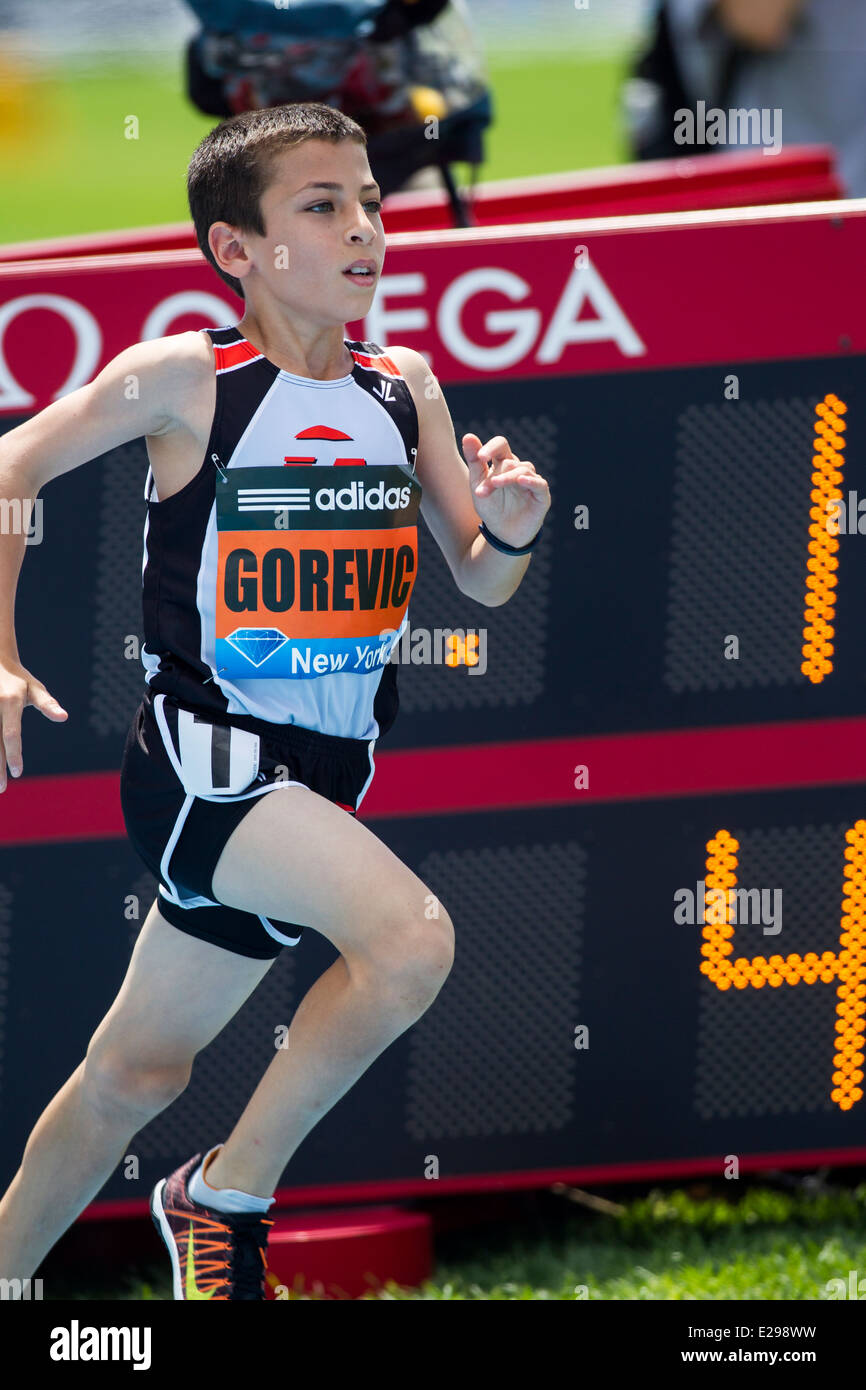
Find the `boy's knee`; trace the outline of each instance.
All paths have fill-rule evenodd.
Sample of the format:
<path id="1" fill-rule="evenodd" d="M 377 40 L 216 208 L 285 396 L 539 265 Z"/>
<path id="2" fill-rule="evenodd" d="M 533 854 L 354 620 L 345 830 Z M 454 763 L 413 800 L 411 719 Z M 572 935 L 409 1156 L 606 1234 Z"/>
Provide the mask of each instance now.
<path id="1" fill-rule="evenodd" d="M 411 993 L 421 1002 L 429 1002 L 438 992 L 450 972 L 454 958 L 454 929 L 450 916 L 439 903 L 437 917 L 403 924 L 393 931 L 379 962 L 380 981 L 391 985 L 401 994 Z"/>
<path id="2" fill-rule="evenodd" d="M 82 1082 L 86 1096 L 99 1108 L 132 1111 L 155 1115 L 172 1103 L 185 1090 L 191 1075 L 191 1063 L 176 1063 L 154 1066 L 119 1056 L 105 1048 L 87 1052 Z"/>

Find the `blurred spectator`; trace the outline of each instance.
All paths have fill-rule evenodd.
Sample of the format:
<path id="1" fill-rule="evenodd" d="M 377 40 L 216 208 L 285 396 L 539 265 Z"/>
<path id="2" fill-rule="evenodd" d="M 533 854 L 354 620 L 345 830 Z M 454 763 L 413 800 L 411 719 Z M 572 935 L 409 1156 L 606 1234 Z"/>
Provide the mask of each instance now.
<path id="1" fill-rule="evenodd" d="M 819 143 L 833 145 L 847 196 L 866 196 L 866 0 L 664 0 L 657 9 L 652 55 L 626 89 L 627 117 L 637 158 L 689 155 L 722 149 Z M 677 103 L 695 110 L 699 101 L 717 109 L 761 112 L 763 132 L 744 120 L 721 123 L 718 141 L 676 144 L 672 115 Z"/>
<path id="2" fill-rule="evenodd" d="M 449 168 L 451 161 L 471 164 L 473 177 L 484 156 L 481 136 L 493 113 L 479 48 L 462 0 L 224 0 L 186 0 L 203 26 L 187 47 L 187 94 L 204 113 L 220 116 L 282 104 L 313 101 L 333 105 L 360 123 L 368 138 L 368 157 L 384 196 L 418 181 L 419 171 L 445 182 L 459 223 L 466 223 Z"/>

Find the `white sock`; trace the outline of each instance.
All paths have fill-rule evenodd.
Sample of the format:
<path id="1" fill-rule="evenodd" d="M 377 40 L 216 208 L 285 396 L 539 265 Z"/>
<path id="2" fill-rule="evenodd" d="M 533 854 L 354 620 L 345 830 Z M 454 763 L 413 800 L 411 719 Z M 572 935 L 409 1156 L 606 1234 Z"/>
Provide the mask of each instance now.
<path id="1" fill-rule="evenodd" d="M 221 1143 L 211 1149 L 206 1155 L 188 1182 L 187 1188 L 190 1199 L 199 1204 L 225 1213 L 255 1212 L 266 1213 L 276 1198 L 262 1198 L 231 1188 L 213 1188 L 204 1177 L 204 1170 L 211 1160 L 222 1147 Z"/>

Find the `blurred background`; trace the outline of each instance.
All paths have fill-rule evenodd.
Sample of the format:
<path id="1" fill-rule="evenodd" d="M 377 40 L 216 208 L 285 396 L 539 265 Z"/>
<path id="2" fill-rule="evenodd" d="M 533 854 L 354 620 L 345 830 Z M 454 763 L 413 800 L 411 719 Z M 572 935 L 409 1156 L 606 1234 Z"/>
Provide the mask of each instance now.
<path id="1" fill-rule="evenodd" d="M 0 164 L 3 192 L 0 214 L 0 242 L 186 220 L 185 172 L 190 154 L 217 119 L 197 112 L 184 92 L 184 52 L 199 27 L 194 13 L 180 0 L 152 0 L 145 6 L 132 6 L 121 0 L 0 0 Z M 490 180 L 615 164 L 627 158 L 618 93 L 650 8 L 648 0 L 604 0 L 581 10 L 568 0 L 467 0 L 466 9 L 486 65 L 495 115 L 484 136 L 485 162 L 477 177 Z M 139 117 L 140 139 L 125 139 L 123 121 L 128 114 Z M 461 186 L 468 182 L 468 169 L 456 163 L 454 173 Z"/>

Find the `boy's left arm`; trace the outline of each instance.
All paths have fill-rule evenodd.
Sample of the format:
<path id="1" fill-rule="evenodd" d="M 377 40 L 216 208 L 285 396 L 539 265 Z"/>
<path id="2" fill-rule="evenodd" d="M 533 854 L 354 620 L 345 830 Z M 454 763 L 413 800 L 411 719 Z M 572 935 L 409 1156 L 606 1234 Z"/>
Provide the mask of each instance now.
<path id="1" fill-rule="evenodd" d="M 411 348 L 395 347 L 386 350 L 409 385 L 418 413 L 419 437 L 416 471 L 422 487 L 421 513 L 448 564 L 459 590 L 487 607 L 501 606 L 516 591 L 529 565 L 531 553 L 511 557 L 489 544 L 478 529 L 481 520 L 496 538 L 517 548 L 529 543 L 537 533 L 550 506 L 549 486 L 529 461 L 515 458 L 505 437 L 498 435 L 483 444 L 477 434 L 463 434 L 464 463 L 455 446 L 454 426 L 441 387 L 424 358 Z"/>

